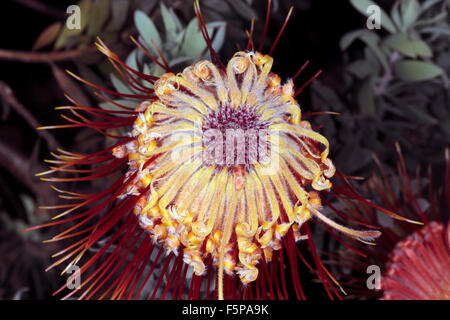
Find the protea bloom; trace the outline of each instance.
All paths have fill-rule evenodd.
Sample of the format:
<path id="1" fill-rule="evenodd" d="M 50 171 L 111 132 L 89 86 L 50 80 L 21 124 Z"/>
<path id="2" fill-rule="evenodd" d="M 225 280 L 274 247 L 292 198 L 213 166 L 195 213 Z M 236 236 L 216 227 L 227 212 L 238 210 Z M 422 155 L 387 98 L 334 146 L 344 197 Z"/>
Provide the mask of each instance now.
<path id="1" fill-rule="evenodd" d="M 298 299 L 305 298 L 298 274 L 298 257 L 304 260 L 296 241 L 306 240 L 311 250 L 317 273 L 331 298 L 340 296 L 332 282 L 337 283 L 318 258 L 308 223 L 312 218 L 353 238 L 366 242 L 381 235 L 378 230 L 360 231 L 342 226 L 321 212 L 323 193 L 340 193 L 371 205 L 369 201 L 359 196 L 339 172 L 344 187 L 332 186 L 330 179 L 337 173 L 329 156 L 329 144 L 327 139 L 312 128 L 310 123 L 303 119 L 299 105 L 295 98 L 304 86 L 296 90 L 292 79 L 282 84 L 280 77 L 270 71 L 274 60 L 271 56 L 291 14 L 291 9 L 268 55 L 260 53 L 267 30 L 270 10 L 269 0 L 265 27 L 259 50 L 255 50 L 253 37 L 250 31 L 246 50 L 237 52 L 224 66 L 213 49 L 197 1 L 195 7 L 200 27 L 211 54 L 211 61 L 200 61 L 178 73 L 169 69 L 162 56 L 160 62 L 138 43 L 151 59 L 166 69 L 167 73 L 158 78 L 134 70 L 125 64 L 99 40 L 97 45 L 109 58 L 128 84 L 140 93 L 135 95 L 121 94 L 97 86 L 73 75 L 78 79 L 108 94 L 142 100 L 134 109 L 120 105 L 99 94 L 106 101 L 116 104 L 124 111 L 111 111 L 83 106 L 72 100 L 74 106 L 58 108 L 69 110 L 76 118 L 64 117 L 71 123 L 47 128 L 88 127 L 118 141 L 113 145 L 90 156 L 63 151 L 50 162 L 59 166 L 41 174 L 74 173 L 82 176 L 43 178 L 49 181 L 86 181 L 100 178 L 122 171 L 120 178 L 98 194 L 83 194 L 56 189 L 64 196 L 77 202 L 49 208 L 65 208 L 53 221 L 40 227 L 69 224 L 68 228 L 48 241 L 72 240 L 71 245 L 54 256 L 61 257 L 53 266 L 69 260 L 69 266 L 79 263 L 88 249 L 103 239 L 101 249 L 81 265 L 81 287 L 67 294 L 65 298 L 82 291 L 81 298 L 138 298 L 161 260 L 162 270 L 149 298 L 287 298 L 285 264 L 289 263 L 294 291 Z M 115 136 L 106 130 L 124 127 L 129 131 L 126 136 Z M 189 272 L 192 276 L 187 291 L 185 287 Z M 144 86 L 138 79 L 148 81 L 149 86 Z M 147 269 L 150 259 L 153 264 Z"/>
<path id="2" fill-rule="evenodd" d="M 344 271 L 339 278 L 341 283 L 352 296 L 363 298 L 371 297 L 389 300 L 446 300 L 450 299 L 450 226 L 448 222 L 448 211 L 450 207 L 450 160 L 449 149 L 445 150 L 445 174 L 438 177 L 445 180 L 443 185 L 433 183 L 433 169 L 429 166 L 426 180 L 422 178 L 419 169 L 414 181 L 408 176 L 404 160 L 398 144 L 396 144 L 399 160 L 397 175 L 388 173 L 376 157 L 376 161 L 382 176 L 374 175 L 368 186 L 382 201 L 385 207 L 398 212 L 405 217 L 423 222 L 423 225 L 388 221 L 377 215 L 375 211 L 370 208 L 364 206 L 354 207 L 348 201 L 347 205 L 356 217 L 363 221 L 376 225 L 383 225 L 383 236 L 378 239 L 377 246 L 354 248 L 359 258 L 345 250 L 339 255 L 331 254 L 335 259 L 337 264 L 351 270 L 351 275 L 345 275 Z M 376 282 L 379 288 L 368 288 L 364 279 L 368 277 L 367 271 L 370 265 L 379 266 L 382 275 Z"/>

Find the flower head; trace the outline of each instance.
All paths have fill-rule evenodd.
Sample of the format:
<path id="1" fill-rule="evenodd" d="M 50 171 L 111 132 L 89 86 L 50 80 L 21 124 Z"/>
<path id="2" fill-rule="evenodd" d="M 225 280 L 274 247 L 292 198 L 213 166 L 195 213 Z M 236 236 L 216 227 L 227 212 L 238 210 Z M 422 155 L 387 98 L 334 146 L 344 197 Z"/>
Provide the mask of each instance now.
<path id="1" fill-rule="evenodd" d="M 291 265 L 293 287 L 298 298 L 304 297 L 297 270 L 297 256 L 304 259 L 295 242 L 308 239 L 319 277 L 330 295 L 339 296 L 332 283 L 338 284 L 317 257 L 308 224 L 312 218 L 355 239 L 367 242 L 381 235 L 377 230 L 359 231 L 340 225 L 322 212 L 322 193 L 330 190 L 336 170 L 329 156 L 329 143 L 303 116 L 295 97 L 305 86 L 295 89 L 293 79 L 284 82 L 272 71 L 273 57 L 255 50 L 251 32 L 246 51 L 237 51 L 225 66 L 211 46 L 197 1 L 195 6 L 200 26 L 211 53 L 211 61 L 203 60 L 177 73 L 151 55 L 143 46 L 136 42 L 154 61 L 166 69 L 167 73 L 158 78 L 144 74 L 127 66 L 99 40 L 98 46 L 109 58 L 130 86 L 141 93 L 134 95 L 121 94 L 87 83 L 106 93 L 142 100 L 134 109 L 120 105 L 103 95 L 99 96 L 124 110 L 110 111 L 82 106 L 73 101 L 75 106 L 66 107 L 76 118 L 65 117 L 71 124 L 50 127 L 90 127 L 119 142 L 93 155 L 83 155 L 62 151 L 53 162 L 60 165 L 42 174 L 74 172 L 85 176 L 69 178 L 44 178 L 50 181 L 83 181 L 101 178 L 124 169 L 123 174 L 113 184 L 97 194 L 83 194 L 59 190 L 65 197 L 79 202 L 50 208 L 66 208 L 54 221 L 43 226 L 71 223 L 71 227 L 48 241 L 80 238 L 57 255 L 64 255 L 55 264 L 71 259 L 69 266 L 77 263 L 91 246 L 105 238 L 102 248 L 82 265 L 80 274 L 84 277 L 80 287 L 67 295 L 83 290 L 82 297 L 138 298 L 165 252 L 161 273 L 167 275 L 164 285 L 162 275 L 156 282 L 151 298 L 165 298 L 170 292 L 173 298 L 194 298 L 199 297 L 202 283 L 206 282 L 205 298 L 210 298 L 213 272 L 217 270 L 216 295 L 220 298 L 232 297 L 287 298 L 284 270 L 285 254 Z M 356 193 L 348 186 L 334 189 L 370 204 Z M 187 296 L 182 295 L 188 267 L 193 273 Z M 120 127 L 129 128 L 126 136 L 115 136 L 106 130 Z M 272 53 L 291 14 L 292 8 L 270 51 Z M 90 169 L 72 169 L 81 165 L 94 167 Z M 151 86 L 146 88 L 138 79 L 147 81 Z M 150 259 L 154 265 L 144 273 Z M 266 23 L 262 44 L 267 30 Z M 96 119 L 85 117 L 82 112 Z M 342 181 L 347 179 L 339 174 Z"/>

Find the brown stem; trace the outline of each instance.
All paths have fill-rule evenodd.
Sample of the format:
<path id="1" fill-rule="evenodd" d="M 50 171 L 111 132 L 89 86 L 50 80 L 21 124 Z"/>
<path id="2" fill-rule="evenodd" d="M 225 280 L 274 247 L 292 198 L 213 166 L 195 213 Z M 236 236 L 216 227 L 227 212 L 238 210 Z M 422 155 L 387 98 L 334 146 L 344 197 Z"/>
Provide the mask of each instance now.
<path id="1" fill-rule="evenodd" d="M 4 49 L 0 49 L 0 59 L 5 60 L 19 61 L 29 63 L 50 63 L 78 58 L 80 55 L 81 51 L 79 48 L 67 51 L 55 52 L 33 52 L 12 50 Z"/>
<path id="2" fill-rule="evenodd" d="M 59 147 L 59 143 L 56 140 L 48 131 L 42 130 L 37 130 L 41 125 L 35 118 L 17 99 L 14 95 L 12 89 L 4 82 L 0 80 L 0 95 L 4 100 L 7 103 L 20 115 L 24 118 L 27 123 L 47 142 L 50 149 L 55 150 Z"/>
<path id="3" fill-rule="evenodd" d="M 10 145 L 1 140 L 0 141 L 0 166 L 3 167 L 32 192 L 43 199 L 46 202 L 51 201 L 51 196 L 49 190 L 48 185 L 34 176 L 35 173 L 44 171 L 47 169 L 43 166 L 35 163 L 33 165 L 29 162 L 27 157 L 16 150 Z"/>

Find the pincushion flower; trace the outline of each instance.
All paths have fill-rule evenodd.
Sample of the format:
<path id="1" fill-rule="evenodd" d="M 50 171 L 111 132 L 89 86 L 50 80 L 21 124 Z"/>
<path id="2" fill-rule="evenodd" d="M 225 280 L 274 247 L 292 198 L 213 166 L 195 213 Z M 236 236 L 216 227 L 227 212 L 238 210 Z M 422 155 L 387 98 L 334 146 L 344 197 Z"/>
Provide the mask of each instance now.
<path id="1" fill-rule="evenodd" d="M 340 296 L 335 287 L 337 283 L 318 258 L 308 223 L 312 218 L 354 239 L 369 242 L 381 234 L 378 230 L 359 231 L 340 224 L 322 212 L 323 193 L 339 193 L 374 206 L 355 192 L 342 174 L 337 173 L 345 187 L 334 186 L 330 180 L 337 172 L 329 156 L 329 143 L 303 116 L 295 97 L 304 87 L 295 88 L 293 78 L 284 82 L 270 70 L 274 61 L 271 56 L 291 14 L 291 9 L 268 55 L 261 53 L 268 25 L 270 6 L 269 0 L 266 23 L 259 49 L 255 50 L 253 36 L 250 30 L 247 49 L 236 52 L 225 66 L 212 47 L 197 1 L 195 7 L 200 27 L 211 54 L 211 61 L 201 60 L 178 73 L 170 69 L 161 55 L 158 61 L 139 42 L 135 43 L 168 72 L 159 78 L 144 74 L 127 66 L 100 39 L 96 45 L 111 61 L 130 87 L 140 92 L 134 95 L 117 93 L 73 76 L 107 94 L 142 100 L 135 108 L 126 107 L 111 100 L 104 94 L 97 94 L 123 111 L 113 111 L 83 106 L 73 101 L 74 106 L 58 108 L 69 110 L 75 118 L 63 116 L 70 123 L 46 128 L 90 127 L 110 138 L 119 140 L 115 144 L 94 154 L 85 155 L 62 151 L 50 162 L 59 166 L 41 174 L 74 173 L 81 175 L 76 177 L 43 177 L 49 181 L 88 181 L 123 172 L 118 180 L 98 194 L 84 194 L 56 189 L 66 198 L 77 202 L 48 208 L 66 210 L 56 216 L 56 220 L 36 228 L 67 224 L 68 228 L 48 241 L 72 240 L 68 248 L 54 255 L 60 257 L 53 266 L 69 261 L 67 267 L 80 263 L 89 248 L 102 240 L 101 249 L 81 265 L 81 286 L 68 293 L 65 299 L 79 291 L 82 298 L 138 299 L 160 260 L 163 268 L 149 298 L 288 298 L 285 273 L 286 256 L 291 267 L 292 285 L 298 299 L 305 298 L 298 272 L 298 257 L 304 260 L 296 242 L 306 240 L 311 250 L 317 274 L 331 298 Z M 129 132 L 123 136 L 113 135 L 108 129 L 125 128 Z M 193 272 L 187 295 L 184 288 L 189 272 Z M 150 270 L 146 269 L 150 258 L 153 262 Z M 378 208 L 388 214 L 398 217 L 394 213 Z M 142 79 L 150 85 L 142 85 Z"/>
<path id="2" fill-rule="evenodd" d="M 445 179 L 442 185 L 433 181 L 433 171 L 430 165 L 426 178 L 422 178 L 418 169 L 415 181 L 408 175 L 399 144 L 395 144 L 399 156 L 398 173 L 395 175 L 387 171 L 376 157 L 381 176 L 375 175 L 369 182 L 368 186 L 382 201 L 384 206 L 389 209 L 398 212 L 405 217 L 422 222 L 421 225 L 401 222 L 386 221 L 377 215 L 371 208 L 363 206 L 354 206 L 347 202 L 353 216 L 367 223 L 378 225 L 384 225 L 383 236 L 378 239 L 377 246 L 369 247 L 361 247 L 355 246 L 352 253 L 347 250 L 342 250 L 341 254 L 330 253 L 337 264 L 351 271 L 349 275 L 341 270 L 340 282 L 347 290 L 351 296 L 359 298 L 378 298 L 386 300 L 450 300 L 450 226 L 448 220 L 448 210 L 450 206 L 450 157 L 449 150 L 445 149 L 445 173 L 437 178 Z M 378 287 L 369 289 L 366 285 L 367 269 L 371 264 L 380 267 L 381 276 L 375 283 Z"/>

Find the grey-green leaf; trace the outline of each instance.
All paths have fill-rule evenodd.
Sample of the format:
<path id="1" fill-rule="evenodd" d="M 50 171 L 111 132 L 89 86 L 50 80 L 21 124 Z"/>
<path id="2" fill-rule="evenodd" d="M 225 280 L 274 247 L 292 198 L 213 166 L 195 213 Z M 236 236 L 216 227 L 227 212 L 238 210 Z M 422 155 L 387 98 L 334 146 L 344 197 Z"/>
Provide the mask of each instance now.
<path id="1" fill-rule="evenodd" d="M 367 32 L 365 29 L 357 29 L 359 30 L 352 31 L 345 34 L 340 40 L 340 49 L 342 50 L 346 50 L 356 39 L 362 35 L 362 33 Z"/>
<path id="2" fill-rule="evenodd" d="M 163 19 L 163 23 L 164 23 L 166 33 L 166 37 L 171 40 L 175 37 L 176 29 L 176 25 L 169 11 L 162 1 L 161 4 L 161 14 Z"/>
<path id="3" fill-rule="evenodd" d="M 141 10 L 136 10 L 134 16 L 135 25 L 140 35 L 143 39 L 149 48 L 154 48 L 153 52 L 156 53 L 156 49 L 153 44 L 151 40 L 153 40 L 158 47 L 161 48 L 162 41 L 158 31 L 152 20 Z"/>
<path id="4" fill-rule="evenodd" d="M 202 53 L 206 48 L 206 44 L 204 40 L 201 32 L 198 26 L 197 18 L 196 20 L 195 18 L 191 20 L 186 29 L 181 50 L 182 54 L 189 56 L 196 56 Z"/>
<path id="5" fill-rule="evenodd" d="M 66 46 L 69 38 L 79 35 L 83 32 L 86 27 L 90 15 L 91 9 L 91 0 L 83 0 L 79 3 L 80 11 L 80 29 L 74 28 L 76 29 L 69 29 L 65 24 L 55 43 L 55 49 L 60 49 Z"/>
<path id="6" fill-rule="evenodd" d="M 429 80 L 443 74 L 444 70 L 438 66 L 432 63 L 420 61 L 408 60 L 403 60 L 397 62 L 394 66 L 395 75 L 401 79 L 408 81 L 420 81 Z"/>
<path id="7" fill-rule="evenodd" d="M 213 49 L 217 52 L 221 49 L 225 40 L 226 30 L 226 23 L 224 22 L 214 22 L 216 23 L 212 23 L 208 24 L 216 27 L 216 31 L 212 40 L 212 45 Z"/>
<path id="8" fill-rule="evenodd" d="M 125 94 L 134 94 L 134 92 L 130 89 L 128 85 L 124 83 L 120 80 L 112 73 L 110 75 L 110 79 L 114 87 L 117 91 L 117 92 Z"/>
<path id="9" fill-rule="evenodd" d="M 387 46 L 394 49 L 407 56 L 412 58 L 416 58 L 418 56 L 425 57 L 423 58 L 428 58 L 432 56 L 432 52 L 430 47 L 422 40 L 410 40 L 406 35 L 401 33 L 402 34 L 395 34 L 387 37 L 384 43 Z"/>
<path id="10" fill-rule="evenodd" d="M 384 44 L 389 47 L 409 57 L 415 58 L 416 57 L 416 53 L 412 44 L 412 43 L 405 34 L 401 33 L 397 34 L 391 35 L 385 39 Z"/>
<path id="11" fill-rule="evenodd" d="M 382 27 L 388 30 L 389 32 L 394 33 L 396 32 L 396 28 L 392 21 L 389 17 L 387 13 L 378 5 L 374 2 L 370 0 L 350 0 L 350 3 L 361 13 L 367 17 L 371 16 L 371 13 L 366 10 L 370 7 L 374 5 L 380 8 L 380 16 L 381 20 L 380 22 Z"/>
<path id="12" fill-rule="evenodd" d="M 125 109 L 118 106 L 112 103 L 108 102 L 104 102 L 99 103 L 100 107 L 105 110 L 118 111 L 126 111 Z M 114 102 L 120 105 L 125 107 L 136 108 L 139 102 L 131 100 L 123 99 L 117 99 L 119 100 L 114 100 Z M 127 117 L 131 115 L 124 113 L 123 113 L 117 113 L 114 115 L 118 116 Z"/>
<path id="13" fill-rule="evenodd" d="M 419 40 L 414 40 L 416 41 L 412 41 L 412 45 L 416 54 L 420 56 L 425 58 L 429 58 L 432 57 L 433 54 L 431 49 L 428 45 L 428 44 L 423 41 Z"/>
<path id="14" fill-rule="evenodd" d="M 253 18 L 253 17 L 257 18 L 257 16 L 254 10 L 248 5 L 242 1 L 240 0 L 226 0 L 230 6 L 232 6 L 236 13 L 243 18 L 249 20 Z"/>
<path id="15" fill-rule="evenodd" d="M 402 0 L 401 4 L 402 20 L 403 24 L 402 26 L 405 30 L 415 23 L 420 13 L 420 6 L 417 0 Z"/>
<path id="16" fill-rule="evenodd" d="M 373 71 L 370 63 L 366 60 L 357 60 L 348 66 L 347 69 L 350 72 L 360 79 L 363 79 L 370 75 Z"/>
<path id="17" fill-rule="evenodd" d="M 388 65 L 387 58 L 385 53 L 381 48 L 380 50 L 379 41 L 379 37 L 373 32 L 371 32 L 367 31 L 360 35 L 360 39 L 365 43 L 374 54 L 380 62 L 384 69 L 388 69 Z"/>

